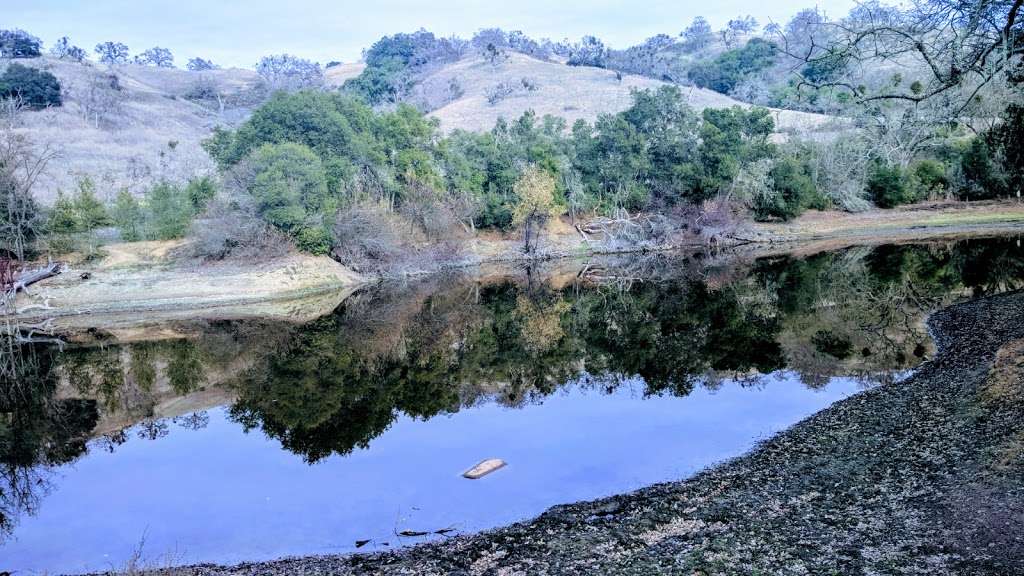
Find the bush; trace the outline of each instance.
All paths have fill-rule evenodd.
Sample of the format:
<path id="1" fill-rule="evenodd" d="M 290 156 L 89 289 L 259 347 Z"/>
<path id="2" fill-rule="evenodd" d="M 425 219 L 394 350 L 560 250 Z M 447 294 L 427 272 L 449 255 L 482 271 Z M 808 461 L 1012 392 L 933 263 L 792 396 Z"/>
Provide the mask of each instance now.
<path id="1" fill-rule="evenodd" d="M 866 185 L 869 196 L 876 205 L 881 208 L 892 208 L 902 204 L 911 203 L 913 199 L 906 185 L 903 170 L 898 166 L 879 161 L 874 164 L 869 171 Z"/>
<path id="2" fill-rule="evenodd" d="M 145 216 L 141 205 L 135 197 L 127 190 L 121 190 L 116 199 L 111 214 L 114 224 L 119 230 L 122 240 L 129 242 L 141 240 L 144 236 L 143 228 L 145 221 Z"/>
<path id="3" fill-rule="evenodd" d="M 333 231 L 334 248 L 331 253 L 338 261 L 349 266 L 357 271 L 378 271 L 401 258 L 414 242 L 408 233 L 409 226 L 395 215 L 371 205 L 356 206 L 340 211 L 337 216 Z"/>
<path id="4" fill-rule="evenodd" d="M 775 218 L 787 221 L 800 215 L 805 209 L 813 207 L 821 208 L 824 203 L 807 166 L 792 157 L 775 162 L 769 173 L 771 183 L 770 194 L 765 194 L 755 198 L 754 209 L 755 216 L 759 221 Z"/>
<path id="5" fill-rule="evenodd" d="M 205 210 L 210 200 L 215 197 L 217 190 L 215 183 L 208 175 L 203 177 L 190 179 L 186 187 L 185 193 L 188 197 L 194 213 L 199 214 Z"/>
<path id="6" fill-rule="evenodd" d="M 699 63 L 690 69 L 688 75 L 690 80 L 699 87 L 706 88 L 722 93 L 729 93 L 744 79 L 748 76 L 766 69 L 774 63 L 778 50 L 775 44 L 759 38 L 753 38 L 744 47 L 730 50 L 721 54 L 712 60 Z"/>
<path id="7" fill-rule="evenodd" d="M 151 189 L 146 197 L 149 214 L 148 231 L 148 238 L 156 240 L 169 240 L 184 237 L 188 231 L 194 215 L 189 197 L 181 187 L 167 182 L 162 182 Z"/>
<path id="8" fill-rule="evenodd" d="M 964 188 L 959 195 L 961 199 L 990 199 L 1006 195 L 1008 189 L 1006 177 L 989 144 L 984 138 L 974 137 L 961 154 L 960 163 L 965 183 Z"/>
<path id="9" fill-rule="evenodd" d="M 291 250 L 292 244 L 287 236 L 262 220 L 256 212 L 253 200 L 245 196 L 235 196 L 231 197 L 217 196 L 209 202 L 205 215 L 194 223 L 192 230 L 194 256 L 210 260 L 223 260 L 231 258 L 273 258 L 285 255 Z"/>
<path id="10" fill-rule="evenodd" d="M 0 100 L 13 97 L 20 97 L 28 107 L 39 109 L 62 105 L 61 85 L 55 76 L 49 72 L 17 64 L 11 64 L 0 78 Z"/>
<path id="11" fill-rule="evenodd" d="M 40 39 L 22 30 L 16 29 L 11 30 L 0 30 L 0 57 L 7 58 L 34 58 L 41 56 L 42 44 Z"/>
<path id="12" fill-rule="evenodd" d="M 910 166 L 907 173 L 908 183 L 907 183 L 909 195 L 913 201 L 921 201 L 934 197 L 944 195 L 948 188 L 949 182 L 946 171 L 946 167 L 942 162 L 931 159 L 918 160 Z"/>

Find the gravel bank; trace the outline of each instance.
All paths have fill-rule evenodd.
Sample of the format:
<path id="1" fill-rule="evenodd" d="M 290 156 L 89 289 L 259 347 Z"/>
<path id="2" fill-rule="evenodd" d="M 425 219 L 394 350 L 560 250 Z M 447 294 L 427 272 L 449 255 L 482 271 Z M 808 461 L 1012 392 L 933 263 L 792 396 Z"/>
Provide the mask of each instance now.
<path id="1" fill-rule="evenodd" d="M 1024 406 L 1024 292 L 965 303 L 937 313 L 929 321 L 941 353 L 902 383 L 879 387 L 842 401 L 763 443 L 752 452 L 683 481 L 662 484 L 598 501 L 555 507 L 534 520 L 480 534 L 383 554 L 300 558 L 231 567 L 196 566 L 159 572 L 180 575 L 415 574 L 573 574 L 845 574 L 1024 574 L 1024 435 L 1020 432 Z"/>

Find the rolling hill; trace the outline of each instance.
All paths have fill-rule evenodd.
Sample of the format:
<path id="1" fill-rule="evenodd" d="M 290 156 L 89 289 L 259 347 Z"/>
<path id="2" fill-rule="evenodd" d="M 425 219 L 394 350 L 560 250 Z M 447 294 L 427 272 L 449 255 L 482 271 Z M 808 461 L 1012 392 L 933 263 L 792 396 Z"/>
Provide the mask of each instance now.
<path id="1" fill-rule="evenodd" d="M 65 103 L 62 107 L 22 113 L 16 129 L 40 147 L 49 147 L 60 152 L 37 187 L 39 200 L 50 204 L 59 191 L 73 192 L 79 179 L 88 175 L 96 184 L 100 198 L 111 199 L 123 188 L 139 194 L 161 179 L 180 180 L 212 171 L 214 166 L 200 144 L 217 126 L 237 126 L 268 96 L 259 76 L 253 70 L 229 69 L 199 72 L 134 65 L 108 66 L 76 63 L 46 57 L 20 61 L 52 72 L 62 83 Z M 490 129 L 499 118 L 515 119 L 528 110 L 565 118 L 570 125 L 578 119 L 593 121 L 601 114 L 618 112 L 630 106 L 632 90 L 661 87 L 663 81 L 596 68 L 570 66 L 513 52 L 493 64 L 475 53 L 422 74 L 411 99 L 423 103 L 442 93 L 442 100 L 429 108 L 445 133 L 458 129 L 477 131 Z M 835 119 L 823 115 L 785 110 L 774 111 L 778 132 L 827 132 Z M 693 108 L 749 106 L 722 94 L 693 87 L 682 88 Z M 325 71 L 325 87 L 334 90 L 366 68 L 364 63 L 335 65 Z"/>

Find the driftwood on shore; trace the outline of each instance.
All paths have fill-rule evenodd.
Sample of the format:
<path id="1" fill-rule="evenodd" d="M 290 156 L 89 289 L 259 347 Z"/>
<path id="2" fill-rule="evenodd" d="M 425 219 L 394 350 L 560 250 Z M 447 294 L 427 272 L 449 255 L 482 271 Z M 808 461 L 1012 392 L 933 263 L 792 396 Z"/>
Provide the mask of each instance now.
<path id="1" fill-rule="evenodd" d="M 3 291 L 0 295 L 4 298 L 0 302 L 0 312 L 11 312 L 11 305 L 19 291 L 24 291 L 27 287 L 46 279 L 60 274 L 62 270 L 60 263 L 49 263 L 46 266 L 13 274 L 8 283 L 2 287 Z"/>

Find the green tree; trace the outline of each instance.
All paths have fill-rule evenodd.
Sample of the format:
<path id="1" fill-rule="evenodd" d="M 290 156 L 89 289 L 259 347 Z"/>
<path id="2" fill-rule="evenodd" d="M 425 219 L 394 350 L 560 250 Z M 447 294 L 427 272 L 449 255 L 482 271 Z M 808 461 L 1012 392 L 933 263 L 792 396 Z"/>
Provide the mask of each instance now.
<path id="1" fill-rule="evenodd" d="M 912 199 L 907 187 L 903 170 L 898 166 L 879 161 L 874 164 L 869 173 L 866 185 L 868 194 L 878 207 L 885 208 L 890 208 L 910 202 Z"/>
<path id="2" fill-rule="evenodd" d="M 149 238 L 159 240 L 169 240 L 183 237 L 188 231 L 193 215 L 192 206 L 188 196 L 181 187 L 167 182 L 161 182 L 152 188 L 146 196 L 146 204 L 149 215 L 147 230 Z"/>
<path id="3" fill-rule="evenodd" d="M 61 106 L 63 102 L 60 83 L 52 73 L 15 63 L 8 66 L 6 70 L 0 77 L 0 100 L 19 96 L 28 107 L 39 109 L 54 106 Z"/>
<path id="4" fill-rule="evenodd" d="M 84 177 L 77 182 L 79 189 L 74 198 L 73 203 L 75 218 L 78 225 L 77 231 L 84 232 L 89 232 L 99 228 L 111 225 L 112 221 L 104 205 L 97 197 L 95 184 L 90 177 Z"/>
<path id="5" fill-rule="evenodd" d="M 333 215 L 337 204 L 328 192 L 327 182 L 322 163 L 310 148 L 301 144 L 286 143 L 277 145 L 265 144 L 255 151 L 250 160 L 255 174 L 249 188 L 249 193 L 256 199 L 258 213 L 270 224 L 296 237 L 302 237 L 305 245 L 321 253 L 319 241 L 314 241 L 317 235 L 307 229 L 323 228 L 326 217 Z"/>
<path id="6" fill-rule="evenodd" d="M 121 189 L 110 212 L 115 225 L 120 232 L 122 240 L 132 242 L 142 239 L 142 228 L 145 221 L 145 215 L 139 201 L 126 189 Z"/>
<path id="7" fill-rule="evenodd" d="M 199 214 L 205 210 L 209 202 L 216 195 L 217 189 L 213 179 L 207 176 L 189 180 L 185 192 L 189 199 L 194 213 Z"/>

